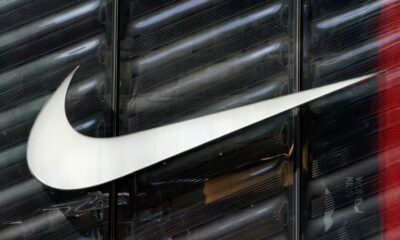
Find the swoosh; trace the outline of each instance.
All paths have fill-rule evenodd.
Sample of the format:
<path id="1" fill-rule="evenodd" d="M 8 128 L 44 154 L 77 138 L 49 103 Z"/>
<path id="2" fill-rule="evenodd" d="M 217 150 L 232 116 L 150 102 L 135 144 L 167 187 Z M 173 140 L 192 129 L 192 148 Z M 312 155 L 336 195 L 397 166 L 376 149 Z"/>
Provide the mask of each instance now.
<path id="1" fill-rule="evenodd" d="M 268 100 L 177 123 L 159 127 L 123 136 L 108 138 L 96 138 L 85 136 L 74 130 L 68 121 L 65 110 L 65 99 L 69 84 L 77 69 L 77 67 L 63 82 L 44 106 L 35 121 L 28 140 L 27 157 L 29 169 L 36 178 L 44 184 L 57 189 L 69 190 L 86 188 L 102 184 L 119 178 L 176 155 L 233 132 L 323 96 L 362 81 L 375 75 L 373 74 L 320 87 L 313 89 Z"/>

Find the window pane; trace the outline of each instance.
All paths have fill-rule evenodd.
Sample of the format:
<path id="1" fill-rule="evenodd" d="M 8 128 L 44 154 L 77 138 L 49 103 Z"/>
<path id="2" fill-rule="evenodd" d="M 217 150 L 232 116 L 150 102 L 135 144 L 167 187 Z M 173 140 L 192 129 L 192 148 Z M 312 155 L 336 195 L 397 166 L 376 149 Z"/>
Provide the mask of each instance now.
<path id="1" fill-rule="evenodd" d="M 77 65 L 81 66 L 73 80 L 67 96 L 66 106 L 68 119 L 78 132 L 99 137 L 109 135 L 110 115 L 106 97 L 109 93 L 110 51 L 110 17 L 106 1 L 98 0 L 79 1 L 75 0 L 44 0 L 32 1 L 0 1 L 0 213 L 0 239 L 77 239 L 81 238 L 102 239 L 108 233 L 108 187 L 100 187 L 82 191 L 71 191 L 67 192 L 51 189 L 43 185 L 30 174 L 26 160 L 26 142 L 34 120 L 41 108 L 53 91 Z"/>
<path id="2" fill-rule="evenodd" d="M 392 1 L 370 0 L 336 1 L 314 1 L 310 0 L 306 2 L 305 32 L 304 67 L 305 77 L 302 83 L 305 89 L 379 71 L 383 71 L 380 75 L 356 86 L 317 101 L 304 108 L 303 124 L 304 154 L 306 158 L 305 175 L 307 183 L 304 187 L 303 226 L 305 239 L 399 239 L 400 221 L 398 217 L 399 187 L 398 175 L 399 171 L 398 156 L 399 137 L 398 124 L 399 87 L 400 19 L 400 2 L 396 0 Z"/>
<path id="3" fill-rule="evenodd" d="M 122 1 L 121 24 L 121 94 L 120 101 L 121 135 L 203 116 L 293 92 L 296 88 L 294 77 L 294 9 L 291 1 L 273 0 L 240 0 L 208 1 L 196 0 L 174 1 L 133 1 Z M 291 239 L 293 235 L 293 161 L 295 113 L 290 111 L 206 144 L 126 177 L 119 183 L 119 200 L 128 204 L 119 208 L 118 229 L 121 238 L 158 239 Z"/>

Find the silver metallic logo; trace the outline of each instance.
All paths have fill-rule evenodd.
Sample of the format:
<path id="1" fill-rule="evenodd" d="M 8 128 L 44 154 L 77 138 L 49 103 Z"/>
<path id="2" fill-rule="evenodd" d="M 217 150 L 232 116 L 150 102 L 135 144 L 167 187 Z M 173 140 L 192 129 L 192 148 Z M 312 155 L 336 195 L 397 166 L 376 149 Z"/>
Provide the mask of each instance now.
<path id="1" fill-rule="evenodd" d="M 53 188 L 69 190 L 96 186 L 119 178 L 176 155 L 268 118 L 364 80 L 373 76 L 374 74 L 340 82 L 244 106 L 197 118 L 151 129 L 123 136 L 110 138 L 96 138 L 85 136 L 75 131 L 68 121 L 65 111 L 65 100 L 68 87 L 75 73 L 76 68 L 64 81 L 45 105 L 38 116 L 31 131 L 28 142 L 27 157 L 29 167 L 33 175 L 43 183 Z"/>

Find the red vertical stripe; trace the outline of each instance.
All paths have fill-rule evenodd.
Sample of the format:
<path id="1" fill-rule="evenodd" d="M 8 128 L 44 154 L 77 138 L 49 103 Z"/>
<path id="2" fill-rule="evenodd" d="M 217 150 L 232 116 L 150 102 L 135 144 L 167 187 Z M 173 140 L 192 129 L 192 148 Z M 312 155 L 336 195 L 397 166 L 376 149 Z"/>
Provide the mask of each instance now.
<path id="1" fill-rule="evenodd" d="M 379 107 L 390 110 L 380 113 L 378 120 L 378 126 L 380 130 L 380 140 L 378 144 L 381 153 L 379 157 L 380 161 L 380 186 L 382 191 L 380 198 L 380 208 L 383 216 L 384 236 L 385 240 L 400 240 L 400 176 L 400 125 L 393 126 L 393 122 L 400 122 L 400 111 L 399 107 L 400 101 L 400 0 L 393 0 L 385 1 L 381 1 L 386 3 L 381 10 L 377 27 L 378 35 L 378 41 L 381 41 L 379 52 L 379 68 L 386 72 L 379 78 L 380 97 L 382 101 Z M 392 39 L 389 41 L 384 41 L 384 39 Z"/>

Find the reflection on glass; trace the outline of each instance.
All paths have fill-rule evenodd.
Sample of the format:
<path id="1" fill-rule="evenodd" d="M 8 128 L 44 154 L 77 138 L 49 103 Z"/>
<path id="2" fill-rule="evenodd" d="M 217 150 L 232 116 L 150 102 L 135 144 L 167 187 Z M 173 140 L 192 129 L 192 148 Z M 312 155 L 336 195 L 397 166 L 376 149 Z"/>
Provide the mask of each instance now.
<path id="1" fill-rule="evenodd" d="M 304 68 L 309 69 L 302 87 L 307 88 L 329 82 L 339 81 L 355 75 L 381 71 L 380 75 L 362 84 L 353 90 L 346 90 L 312 103 L 304 109 L 302 129 L 304 145 L 305 167 L 305 188 L 302 216 L 303 232 L 305 239 L 383 239 L 387 240 L 400 239 L 399 231 L 400 221 L 397 204 L 400 200 L 399 189 L 400 184 L 398 176 L 399 168 L 399 110 L 400 98 L 398 98 L 400 65 L 398 61 L 393 59 L 400 57 L 400 30 L 400 1 L 382 0 L 365 1 L 353 1 L 331 2 L 328 8 L 324 8 L 316 1 L 306 1 L 310 11 L 309 19 L 311 27 L 306 31 L 307 47 Z"/>
<path id="2" fill-rule="evenodd" d="M 108 91 L 106 82 L 110 79 L 107 73 L 109 53 L 106 46 L 109 42 L 111 32 L 103 21 L 111 21 L 100 17 L 107 6 L 106 1 L 98 0 L 78 1 L 74 0 L 56 1 L 43 0 L 33 1 L 18 0 L 18 1 L 1 1 L 0 7 L 0 157 L 0 239 L 104 239 L 108 234 L 108 187 L 101 187 L 85 191 L 65 192 L 49 189 L 31 176 L 26 161 L 26 141 L 33 122 L 41 108 L 56 87 L 76 65 L 80 65 L 82 70 L 73 83 L 67 97 L 66 110 L 71 123 L 79 132 L 100 137 L 109 134 L 110 125 L 109 110 L 104 100 Z"/>
<path id="3" fill-rule="evenodd" d="M 130 133 L 187 119 L 193 118 L 275 97 L 292 92 L 295 87 L 291 58 L 293 47 L 291 40 L 294 17 L 292 2 L 283 0 L 268 0 L 188 1 L 151 3 L 139 0 L 124 2 L 131 9 L 122 13 L 125 21 L 120 25 L 121 36 L 121 67 L 120 126 L 120 134 Z M 119 183 L 118 192 L 129 192 L 130 202 L 118 209 L 118 231 L 120 239 L 291 239 L 293 235 L 293 202 L 294 114 L 290 111 L 226 136 L 128 176 Z"/>

